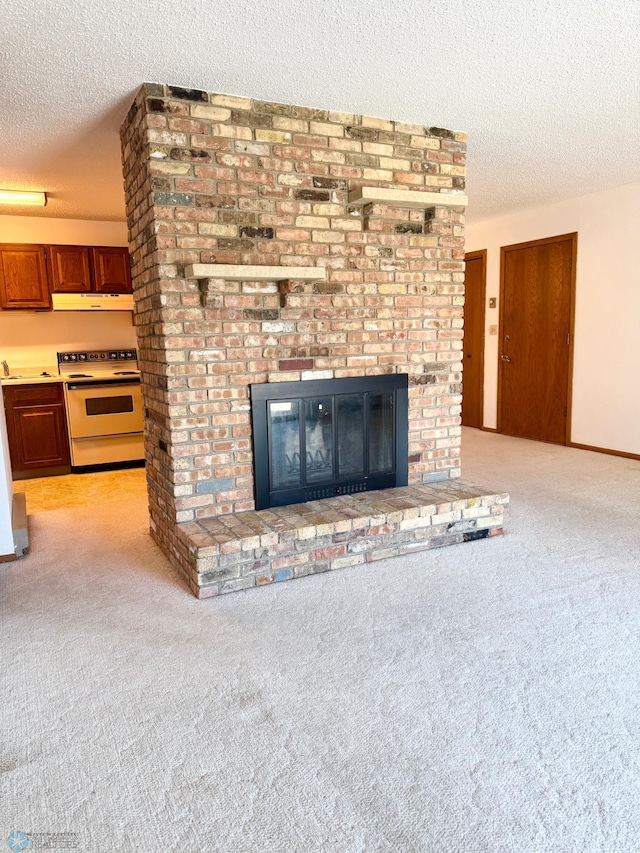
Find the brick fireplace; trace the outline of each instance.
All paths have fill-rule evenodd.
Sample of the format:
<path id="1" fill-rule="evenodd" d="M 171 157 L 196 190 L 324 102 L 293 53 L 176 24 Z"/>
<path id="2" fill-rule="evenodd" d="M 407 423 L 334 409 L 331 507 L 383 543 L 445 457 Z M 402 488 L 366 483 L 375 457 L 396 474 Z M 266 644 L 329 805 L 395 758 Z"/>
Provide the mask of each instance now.
<path id="1" fill-rule="evenodd" d="M 444 129 L 146 83 L 139 92 L 122 128 L 123 161 L 145 413 L 145 441 L 152 535 L 195 592 L 202 597 L 501 532 L 505 495 L 488 494 L 459 480 L 462 318 L 464 290 L 465 135 Z M 256 512 L 249 386 L 408 373 L 408 486 L 334 497 Z"/>

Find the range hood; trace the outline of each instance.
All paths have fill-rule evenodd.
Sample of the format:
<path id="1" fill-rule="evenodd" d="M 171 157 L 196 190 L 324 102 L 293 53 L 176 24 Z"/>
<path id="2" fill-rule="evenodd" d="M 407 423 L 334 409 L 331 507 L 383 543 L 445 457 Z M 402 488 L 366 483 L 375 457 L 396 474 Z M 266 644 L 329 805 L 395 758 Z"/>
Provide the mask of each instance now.
<path id="1" fill-rule="evenodd" d="M 52 293 L 52 299 L 53 311 L 133 311 L 133 294 L 76 293 Z"/>

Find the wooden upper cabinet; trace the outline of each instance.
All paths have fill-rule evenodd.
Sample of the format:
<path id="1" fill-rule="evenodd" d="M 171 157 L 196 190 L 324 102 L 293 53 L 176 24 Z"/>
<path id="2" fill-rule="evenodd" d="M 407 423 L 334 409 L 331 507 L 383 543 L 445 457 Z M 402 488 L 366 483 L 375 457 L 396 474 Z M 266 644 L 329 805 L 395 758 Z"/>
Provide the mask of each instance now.
<path id="1" fill-rule="evenodd" d="M 132 293 L 132 287 L 129 252 L 127 248 L 121 247 L 95 247 L 90 249 L 91 264 L 93 280 L 93 290 L 97 292 L 110 293 Z"/>
<path id="2" fill-rule="evenodd" d="M 2 244 L 0 248 L 0 308 L 5 309 L 19 309 L 50 308 L 50 300 L 47 276 L 45 247 L 31 244 Z"/>
<path id="3" fill-rule="evenodd" d="M 50 293 L 85 293 L 89 292 L 108 293 L 132 293 L 132 286 L 129 253 L 127 247 L 93 247 L 70 245 L 0 244 L 0 309 L 46 309 L 51 307 Z"/>
<path id="4" fill-rule="evenodd" d="M 89 248 L 81 246 L 50 246 L 49 250 L 50 270 L 50 283 L 52 292 L 91 292 L 92 286 L 90 268 Z"/>

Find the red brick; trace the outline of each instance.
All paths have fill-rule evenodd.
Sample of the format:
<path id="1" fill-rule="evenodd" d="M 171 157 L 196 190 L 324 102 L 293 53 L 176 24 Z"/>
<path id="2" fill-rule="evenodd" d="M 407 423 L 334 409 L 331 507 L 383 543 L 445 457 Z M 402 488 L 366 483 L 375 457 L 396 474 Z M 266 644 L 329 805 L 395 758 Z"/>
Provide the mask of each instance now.
<path id="1" fill-rule="evenodd" d="M 278 362 L 279 371 L 295 371 L 313 369 L 314 363 L 314 359 L 283 359 Z"/>

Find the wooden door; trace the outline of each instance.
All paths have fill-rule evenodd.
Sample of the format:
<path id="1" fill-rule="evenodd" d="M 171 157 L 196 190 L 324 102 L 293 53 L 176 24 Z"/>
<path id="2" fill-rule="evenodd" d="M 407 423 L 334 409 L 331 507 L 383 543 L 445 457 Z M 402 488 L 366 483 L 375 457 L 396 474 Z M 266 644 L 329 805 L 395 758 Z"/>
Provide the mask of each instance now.
<path id="1" fill-rule="evenodd" d="M 501 339 L 499 376 L 498 430 L 504 434 L 563 444 L 569 441 L 570 384 L 572 355 L 572 327 L 575 281 L 576 233 L 557 237 L 501 248 Z"/>
<path id="2" fill-rule="evenodd" d="M 132 293 L 132 288 L 129 251 L 123 247 L 99 247 L 91 249 L 91 258 L 93 282 L 93 289 L 98 292 L 111 293 Z"/>
<path id="3" fill-rule="evenodd" d="M 483 428 L 484 371 L 484 338 L 486 275 L 486 249 L 466 254 L 463 356 L 462 424 L 469 427 Z"/>
<path id="4" fill-rule="evenodd" d="M 51 292 L 91 292 L 91 281 L 89 261 L 89 248 L 81 246 L 50 246 L 49 252 L 51 275 Z"/>
<path id="5" fill-rule="evenodd" d="M 50 301 L 46 267 L 45 247 L 37 245 L 5 244 L 0 249 L 0 308 L 5 309 L 17 309 L 50 308 Z"/>
<path id="6" fill-rule="evenodd" d="M 44 383 L 40 384 L 7 386 L 4 390 L 9 448 L 13 472 L 27 471 L 33 469 L 63 466 L 69 464 L 69 445 L 65 414 L 62 385 L 57 383 Z"/>

